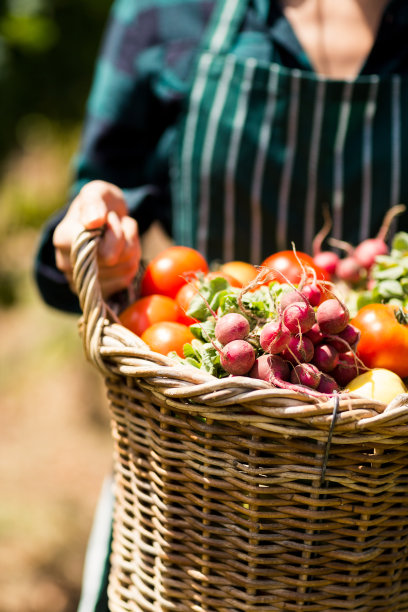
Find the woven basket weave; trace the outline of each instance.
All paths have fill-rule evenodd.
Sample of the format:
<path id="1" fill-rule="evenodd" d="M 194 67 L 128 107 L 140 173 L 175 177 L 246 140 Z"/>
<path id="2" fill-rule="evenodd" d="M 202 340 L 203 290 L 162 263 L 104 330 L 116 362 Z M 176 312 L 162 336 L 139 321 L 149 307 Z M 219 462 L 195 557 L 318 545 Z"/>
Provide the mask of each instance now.
<path id="1" fill-rule="evenodd" d="M 83 232 L 73 250 L 74 274 L 83 313 L 80 324 L 86 356 L 105 376 L 111 410 L 115 479 L 115 499 L 112 565 L 109 588 L 109 605 L 112 612 L 138 611 L 219 612 L 270 610 L 314 611 L 347 610 L 391 612 L 408 609 L 408 404 L 404 395 L 390 405 L 342 396 L 325 401 L 271 387 L 266 383 L 245 377 L 216 378 L 192 367 L 181 366 L 147 348 L 141 340 L 118 323 L 116 317 L 102 299 L 97 281 L 96 253 L 100 232 Z"/>

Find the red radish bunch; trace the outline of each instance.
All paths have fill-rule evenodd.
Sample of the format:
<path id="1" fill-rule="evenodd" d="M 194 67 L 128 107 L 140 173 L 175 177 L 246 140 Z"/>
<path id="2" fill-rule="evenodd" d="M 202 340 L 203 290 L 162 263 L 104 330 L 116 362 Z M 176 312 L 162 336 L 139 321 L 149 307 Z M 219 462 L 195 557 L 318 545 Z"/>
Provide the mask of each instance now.
<path id="1" fill-rule="evenodd" d="M 265 352 L 258 357 L 249 373 L 250 376 L 268 381 L 278 387 L 306 392 L 310 395 L 323 394 L 330 395 L 344 387 L 360 372 L 357 358 L 353 352 L 359 337 L 359 331 L 349 323 L 349 313 L 345 305 L 336 296 L 322 302 L 313 308 L 302 290 L 293 288 L 290 292 L 283 294 L 277 319 L 264 325 L 259 334 L 260 347 Z"/>
<path id="2" fill-rule="evenodd" d="M 323 289 L 326 294 L 331 283 L 316 281 L 310 285 L 305 283 L 306 271 L 297 287 L 288 282 L 286 288 L 274 296 L 275 311 L 273 319 L 260 319 L 244 306 L 241 295 L 249 288 L 243 289 L 237 300 L 238 311 L 221 314 L 208 309 L 215 320 L 214 333 L 206 335 L 219 355 L 219 362 L 225 373 L 234 376 L 245 375 L 267 381 L 274 386 L 319 397 L 341 391 L 359 372 L 359 362 L 354 352 L 360 332 L 350 324 L 350 316 L 346 305 L 335 295 L 322 301 Z"/>
<path id="3" fill-rule="evenodd" d="M 331 219 L 327 207 L 323 208 L 324 220 L 324 225 L 313 241 L 313 261 L 329 274 L 331 278 L 336 278 L 352 285 L 356 285 L 364 281 L 369 281 L 369 273 L 378 256 L 388 254 L 389 250 L 386 240 L 392 220 L 407 209 L 404 205 L 398 205 L 389 209 L 385 216 L 379 232 L 375 238 L 368 238 L 355 247 L 346 242 L 332 238 L 328 240 L 329 244 L 344 251 L 347 256 L 341 257 L 331 251 L 322 251 L 322 244 L 331 229 Z"/>

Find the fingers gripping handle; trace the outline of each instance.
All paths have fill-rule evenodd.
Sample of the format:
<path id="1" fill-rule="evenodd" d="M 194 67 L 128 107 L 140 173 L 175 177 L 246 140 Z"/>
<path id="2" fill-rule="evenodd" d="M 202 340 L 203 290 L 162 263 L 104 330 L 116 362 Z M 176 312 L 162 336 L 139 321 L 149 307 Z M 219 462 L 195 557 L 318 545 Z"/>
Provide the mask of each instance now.
<path id="1" fill-rule="evenodd" d="M 107 321 L 107 316 L 109 309 L 103 299 L 100 285 L 98 279 L 98 268 L 97 255 L 99 240 L 103 234 L 104 228 L 99 228 L 92 230 L 85 230 L 79 234 L 72 247 L 71 258 L 73 269 L 73 279 L 83 315 L 81 319 L 81 333 L 86 357 L 93 363 L 105 374 L 110 374 L 100 355 L 100 348 L 103 329 Z"/>

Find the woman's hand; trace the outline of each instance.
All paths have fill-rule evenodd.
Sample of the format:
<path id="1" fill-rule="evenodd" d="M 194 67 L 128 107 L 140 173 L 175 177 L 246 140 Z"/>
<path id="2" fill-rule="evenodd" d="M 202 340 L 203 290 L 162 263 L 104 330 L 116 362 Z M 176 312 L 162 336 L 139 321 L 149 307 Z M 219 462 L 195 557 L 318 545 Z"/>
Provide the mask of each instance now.
<path id="1" fill-rule="evenodd" d="M 137 222 L 127 215 L 127 206 L 121 189 L 110 183 L 98 180 L 90 182 L 83 187 L 78 195 L 72 202 L 65 216 L 55 229 L 53 239 L 57 267 L 64 273 L 72 290 L 75 290 L 73 283 L 73 274 L 70 256 L 72 244 L 83 229 L 94 229 L 106 225 L 106 230 L 100 242 L 98 253 L 99 277 L 102 293 L 105 298 L 128 286 L 138 271 L 141 253 Z"/>

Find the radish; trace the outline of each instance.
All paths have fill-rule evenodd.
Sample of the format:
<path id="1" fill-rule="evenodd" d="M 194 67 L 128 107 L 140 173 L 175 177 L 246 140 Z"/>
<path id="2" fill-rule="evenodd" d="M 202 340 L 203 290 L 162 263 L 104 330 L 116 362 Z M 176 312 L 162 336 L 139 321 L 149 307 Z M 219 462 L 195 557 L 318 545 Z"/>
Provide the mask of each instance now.
<path id="1" fill-rule="evenodd" d="M 336 298 L 332 298 L 325 301 L 320 304 L 316 311 L 316 319 L 320 329 L 325 334 L 337 334 L 345 329 L 345 328 L 349 322 L 350 316 L 347 307 Z"/>
<path id="2" fill-rule="evenodd" d="M 339 332 L 336 336 L 331 336 L 328 338 L 333 347 L 340 353 L 345 353 L 351 350 L 349 349 L 355 347 L 360 337 L 360 330 L 351 324 L 348 324 L 343 331 Z"/>
<path id="3" fill-rule="evenodd" d="M 296 302 L 300 302 L 304 301 L 312 306 L 317 306 L 320 302 L 322 293 L 316 282 L 314 282 L 307 284 L 303 285 L 301 290 L 294 289 L 291 291 L 287 291 L 281 295 L 280 300 L 280 305 L 283 310 L 288 306 Z"/>
<path id="4" fill-rule="evenodd" d="M 310 330 L 307 331 L 305 335 L 314 343 L 312 344 L 317 344 L 321 342 L 325 339 L 326 335 L 322 333 L 318 324 L 319 323 L 315 323 Z"/>
<path id="5" fill-rule="evenodd" d="M 307 386 L 316 389 L 320 382 L 321 375 L 321 371 L 314 365 L 310 363 L 302 363 L 296 365 L 291 372 L 290 379 L 292 383 Z"/>
<path id="6" fill-rule="evenodd" d="M 334 378 L 328 374 L 322 372 L 319 384 L 316 390 L 321 393 L 330 395 L 340 390 L 339 386 Z"/>
<path id="7" fill-rule="evenodd" d="M 355 344 L 359 341 L 361 333 L 359 329 L 350 323 L 337 335 L 343 340 L 351 345 Z"/>
<path id="8" fill-rule="evenodd" d="M 374 263 L 377 256 L 388 254 L 389 250 L 385 242 L 379 238 L 373 238 L 369 239 L 366 239 L 357 246 L 354 252 L 354 258 L 357 265 L 367 270 L 371 268 Z"/>
<path id="9" fill-rule="evenodd" d="M 303 335 L 301 336 L 292 336 L 289 341 L 287 348 L 282 351 L 281 354 L 282 357 L 292 363 L 296 363 L 309 362 L 312 360 L 314 352 L 314 346 L 311 340 Z"/>
<path id="10" fill-rule="evenodd" d="M 278 354 L 285 348 L 286 348 L 290 339 L 291 335 L 289 331 L 281 321 L 271 321 L 264 326 L 260 333 L 260 345 L 265 352 L 272 354 Z"/>
<path id="11" fill-rule="evenodd" d="M 279 304 L 282 311 L 294 303 L 299 302 L 306 301 L 303 295 L 299 290 L 294 289 L 285 292 L 281 295 Z"/>
<path id="12" fill-rule="evenodd" d="M 290 332 L 295 333 L 304 333 L 311 329 L 316 320 L 314 309 L 310 305 L 305 302 L 298 301 L 293 303 L 286 307 L 282 314 L 282 319 L 283 323 Z"/>
<path id="13" fill-rule="evenodd" d="M 351 255 L 339 260 L 336 269 L 336 275 L 339 279 L 351 284 L 356 284 L 360 282 L 363 278 L 362 268 L 357 260 L 354 255 Z"/>
<path id="14" fill-rule="evenodd" d="M 323 208 L 324 223 L 322 228 L 315 237 L 312 244 L 313 259 L 314 263 L 327 273 L 330 279 L 335 274 L 336 268 L 340 258 L 337 254 L 331 251 L 321 251 L 323 241 L 329 233 L 332 225 L 332 222 L 328 207 L 326 204 Z"/>
<path id="15" fill-rule="evenodd" d="M 225 371 L 234 375 L 243 375 L 248 373 L 254 365 L 255 359 L 255 351 L 251 344 L 244 340 L 233 340 L 226 344 L 220 353 L 220 362 Z"/>
<path id="16" fill-rule="evenodd" d="M 313 260 L 315 264 L 325 271 L 330 278 L 335 274 L 338 263 L 340 259 L 338 255 L 334 252 L 330 251 L 322 251 L 324 252 L 317 253 L 313 256 Z"/>
<path id="17" fill-rule="evenodd" d="M 337 365 L 339 361 L 339 353 L 331 344 L 327 343 L 322 343 L 314 347 L 313 364 L 319 368 L 323 372 L 329 372 L 333 370 Z"/>
<path id="18" fill-rule="evenodd" d="M 236 313 L 227 313 L 219 318 L 216 323 L 214 332 L 216 338 L 223 346 L 234 340 L 241 340 L 247 337 L 251 328 L 248 321 L 242 314 Z"/>
<path id="19" fill-rule="evenodd" d="M 406 207 L 403 205 L 398 205 L 389 209 L 389 210 L 385 216 L 381 227 L 376 237 L 364 240 L 354 249 L 354 257 L 360 266 L 368 270 L 370 269 L 375 262 L 377 256 L 380 255 L 388 254 L 389 250 L 388 246 L 385 241 L 392 221 L 396 215 L 400 214 L 405 211 Z"/>
<path id="20" fill-rule="evenodd" d="M 311 306 L 318 306 L 322 297 L 322 292 L 316 283 L 310 283 L 312 284 L 307 284 L 303 287 L 302 292 L 304 296 Z"/>
<path id="21" fill-rule="evenodd" d="M 361 281 L 364 275 L 361 267 L 354 256 L 354 247 L 349 243 L 345 241 L 333 238 L 329 238 L 329 243 L 334 246 L 343 250 L 347 253 L 346 257 L 339 259 L 335 272 L 335 276 L 347 283 L 355 284 Z"/>
<path id="22" fill-rule="evenodd" d="M 310 330 L 307 331 L 305 335 L 307 337 L 311 340 L 313 344 L 317 344 L 321 342 L 325 339 L 325 335 L 321 332 L 319 325 L 315 323 Z"/>
<path id="23" fill-rule="evenodd" d="M 266 381 L 275 384 L 273 381 L 287 381 L 289 378 L 289 367 L 286 361 L 281 357 L 277 355 L 269 355 L 265 354 L 258 357 L 249 373 L 250 377 Z"/>
<path id="24" fill-rule="evenodd" d="M 263 355 L 258 357 L 254 365 L 249 374 L 252 378 L 256 378 L 268 382 L 276 387 L 308 394 L 315 397 L 321 397 L 321 394 L 316 392 L 313 388 L 289 382 L 290 371 L 287 363 L 282 358 L 277 355 Z"/>
<path id="25" fill-rule="evenodd" d="M 332 373 L 333 376 L 337 382 L 341 387 L 345 387 L 350 381 L 358 375 L 361 371 L 357 358 L 355 354 L 351 352 L 347 352 L 340 355 L 338 364 Z"/>
<path id="26" fill-rule="evenodd" d="M 366 284 L 366 289 L 369 291 L 373 291 L 377 284 L 377 281 L 373 278 L 368 277 Z"/>

